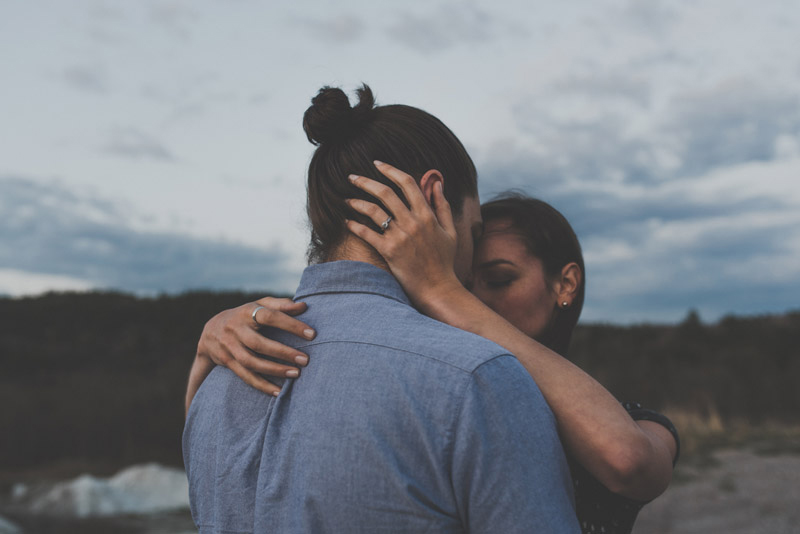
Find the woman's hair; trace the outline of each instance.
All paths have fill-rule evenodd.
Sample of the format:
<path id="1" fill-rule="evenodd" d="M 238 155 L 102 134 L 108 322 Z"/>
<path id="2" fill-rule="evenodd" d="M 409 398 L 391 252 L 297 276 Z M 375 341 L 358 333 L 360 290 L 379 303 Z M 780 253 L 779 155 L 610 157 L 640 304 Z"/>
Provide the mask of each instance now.
<path id="1" fill-rule="evenodd" d="M 477 195 L 477 173 L 474 165 L 462 144 L 447 126 L 431 114 L 416 108 L 404 105 L 376 106 L 372 91 L 364 84 L 357 92 L 360 102 L 351 108 L 347 95 L 339 88 L 323 87 L 312 100 L 312 104 L 304 114 L 303 127 L 310 142 L 318 146 L 311 160 L 308 171 L 308 197 L 307 210 L 311 227 L 311 240 L 307 256 L 311 263 L 327 261 L 348 234 L 345 219 L 356 220 L 377 229 L 372 221 L 351 209 L 344 201 L 349 198 L 360 198 L 375 202 L 374 198 L 352 185 L 348 178 L 351 173 L 369 177 L 390 186 L 403 198 L 399 190 L 374 167 L 373 160 L 379 160 L 388 163 L 413 176 L 417 181 L 430 169 L 439 170 L 444 178 L 444 194 L 458 218 L 465 198 Z"/>
<path id="2" fill-rule="evenodd" d="M 523 193 L 514 191 L 505 193 L 482 205 L 481 210 L 484 223 L 493 220 L 508 220 L 514 230 L 520 233 L 525 243 L 527 251 L 541 261 L 548 288 L 560 274 L 563 267 L 572 262 L 576 263 L 581 271 L 581 282 L 574 300 L 568 308 L 562 308 L 556 304 L 553 317 L 539 341 L 549 348 L 562 355 L 566 354 L 573 330 L 581 313 L 585 295 L 586 275 L 580 244 L 574 231 L 565 217 L 552 206 L 541 200 L 529 197 Z"/>

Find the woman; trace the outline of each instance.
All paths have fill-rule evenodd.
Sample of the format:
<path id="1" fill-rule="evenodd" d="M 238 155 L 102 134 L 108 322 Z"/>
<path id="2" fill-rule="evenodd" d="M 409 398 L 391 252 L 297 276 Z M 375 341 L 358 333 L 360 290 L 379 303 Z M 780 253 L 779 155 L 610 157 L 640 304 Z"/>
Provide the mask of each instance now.
<path id="1" fill-rule="evenodd" d="M 678 446 L 673 426 L 664 417 L 628 404 L 629 415 L 606 390 L 562 357 L 540 348 L 539 342 L 563 355 L 582 307 L 585 284 L 583 262 L 578 242 L 566 219 L 546 203 L 514 194 L 488 203 L 482 209 L 485 229 L 475 251 L 473 275 L 468 293 L 453 272 L 454 232 L 450 210 L 439 186 L 425 199 L 411 177 L 386 164 L 378 164 L 378 170 L 398 186 L 408 201 L 410 208 L 389 188 L 365 177 L 354 177 L 353 184 L 382 201 L 380 206 L 363 199 L 350 200 L 351 209 L 370 218 L 378 226 L 392 216 L 391 224 L 382 232 L 351 220 L 348 224 L 350 230 L 375 248 L 381 254 L 416 306 L 429 316 L 496 341 L 515 354 L 536 381 L 557 418 L 562 441 L 572 461 L 578 517 L 584 532 L 629 532 L 640 507 L 667 487 Z M 304 324 L 291 316 L 302 312 L 304 305 L 283 299 L 262 299 L 256 308 L 251 304 L 223 312 L 208 322 L 201 338 L 187 396 L 187 404 L 214 362 L 228 366 L 251 385 L 269 394 L 278 389 L 255 373 L 277 376 L 298 377 L 299 369 L 255 357 L 254 352 L 306 365 L 307 359 L 295 351 L 259 336 L 254 323 L 276 327 L 307 337 L 313 335 Z"/>

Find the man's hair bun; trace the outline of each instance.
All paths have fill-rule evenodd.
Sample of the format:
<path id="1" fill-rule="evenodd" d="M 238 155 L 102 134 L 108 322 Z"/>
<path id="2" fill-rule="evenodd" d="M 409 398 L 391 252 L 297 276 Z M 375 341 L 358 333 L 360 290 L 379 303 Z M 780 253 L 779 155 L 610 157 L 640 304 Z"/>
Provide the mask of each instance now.
<path id="1" fill-rule="evenodd" d="M 373 94 L 370 88 L 365 83 L 356 91 L 360 101 L 355 107 L 351 107 L 347 95 L 339 88 L 323 87 L 312 100 L 312 105 L 306 110 L 303 120 L 303 127 L 309 141 L 315 145 L 326 144 L 349 138 L 361 124 L 369 120 L 371 112 L 375 103 Z"/>

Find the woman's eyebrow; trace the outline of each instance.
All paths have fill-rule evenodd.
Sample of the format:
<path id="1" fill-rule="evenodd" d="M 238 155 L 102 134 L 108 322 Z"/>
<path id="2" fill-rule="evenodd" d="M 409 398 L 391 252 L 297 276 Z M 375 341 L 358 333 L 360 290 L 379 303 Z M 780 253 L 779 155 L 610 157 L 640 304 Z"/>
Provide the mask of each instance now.
<path id="1" fill-rule="evenodd" d="M 496 265 L 506 264 L 514 266 L 515 265 L 512 261 L 504 259 L 495 259 L 482 263 L 477 266 L 478 269 L 483 269 L 492 267 Z"/>

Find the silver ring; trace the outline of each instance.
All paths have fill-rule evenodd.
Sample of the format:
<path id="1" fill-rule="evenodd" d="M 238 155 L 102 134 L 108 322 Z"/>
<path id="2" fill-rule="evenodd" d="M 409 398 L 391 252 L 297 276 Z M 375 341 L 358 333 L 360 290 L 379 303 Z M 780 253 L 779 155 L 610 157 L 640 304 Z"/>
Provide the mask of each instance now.
<path id="1" fill-rule="evenodd" d="M 257 312 L 260 310 L 265 308 L 264 306 L 258 305 L 253 311 L 251 315 L 253 321 L 257 327 L 262 326 L 258 322 L 256 318 Z"/>
<path id="2" fill-rule="evenodd" d="M 394 219 L 392 218 L 394 217 L 390 216 L 381 224 L 381 228 L 385 231 L 388 229 L 390 222 Z"/>

